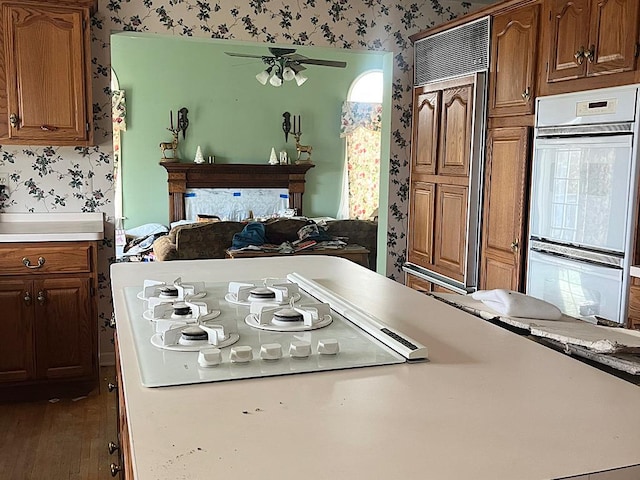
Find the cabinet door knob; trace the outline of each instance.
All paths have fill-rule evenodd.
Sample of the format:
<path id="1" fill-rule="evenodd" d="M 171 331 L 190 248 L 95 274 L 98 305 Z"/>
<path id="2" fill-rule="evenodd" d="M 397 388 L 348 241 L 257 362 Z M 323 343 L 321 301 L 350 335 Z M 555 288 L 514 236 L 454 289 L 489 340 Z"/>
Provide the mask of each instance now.
<path id="1" fill-rule="evenodd" d="M 31 295 L 29 291 L 26 291 L 25 294 L 24 298 L 24 302 L 28 305 L 30 305 L 32 300 Z"/>
<path id="2" fill-rule="evenodd" d="M 108 383 L 107 387 L 109 392 L 112 392 L 117 389 L 117 385 L 112 383 Z"/>
<path id="3" fill-rule="evenodd" d="M 591 45 L 589 49 L 585 52 L 584 53 L 585 57 L 588 59 L 589 63 L 593 63 L 595 59 L 595 45 Z"/>
<path id="4" fill-rule="evenodd" d="M 527 87 L 523 93 L 521 95 L 523 99 L 523 100 L 527 101 L 529 100 L 531 95 L 530 94 L 530 87 Z"/>
<path id="5" fill-rule="evenodd" d="M 116 477 L 122 469 L 123 468 L 114 463 L 111 463 L 110 466 L 110 472 L 112 477 Z"/>
<path id="6" fill-rule="evenodd" d="M 38 261 L 37 265 L 31 265 L 30 259 L 27 257 L 22 258 L 22 262 L 27 268 L 32 269 L 37 269 L 42 267 L 45 263 L 45 258 L 41 256 L 38 259 Z"/>
<path id="7" fill-rule="evenodd" d="M 44 304 L 46 300 L 45 292 L 43 291 L 39 291 L 38 294 L 37 299 L 41 305 L 45 305 Z"/>
<path id="8" fill-rule="evenodd" d="M 584 47 L 580 47 L 580 48 L 574 55 L 575 60 L 578 65 L 582 65 L 584 61 L 585 53 Z"/>
<path id="9" fill-rule="evenodd" d="M 19 118 L 18 118 L 17 114 L 13 113 L 9 115 L 9 121 L 12 128 L 17 128 L 18 126 L 18 122 Z"/>
<path id="10" fill-rule="evenodd" d="M 119 450 L 119 447 L 115 442 L 111 441 L 108 444 L 108 450 L 109 454 L 112 454 Z"/>
<path id="11" fill-rule="evenodd" d="M 511 244 L 510 246 L 512 251 L 516 251 L 519 247 L 519 243 L 518 239 L 515 239 Z"/>
<path id="12" fill-rule="evenodd" d="M 116 327 L 116 322 L 115 313 L 112 313 L 111 318 L 109 322 L 109 327 L 115 329 Z"/>

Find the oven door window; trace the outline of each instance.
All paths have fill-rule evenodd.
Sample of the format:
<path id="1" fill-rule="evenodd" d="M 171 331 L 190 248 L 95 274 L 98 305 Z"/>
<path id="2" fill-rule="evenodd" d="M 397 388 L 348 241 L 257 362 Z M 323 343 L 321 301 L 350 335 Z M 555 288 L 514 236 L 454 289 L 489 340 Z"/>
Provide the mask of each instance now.
<path id="1" fill-rule="evenodd" d="M 556 139 L 536 139 L 533 163 L 530 222 L 530 236 L 581 246 L 617 252 L 624 252 L 629 213 L 630 183 L 632 168 L 632 138 L 628 136 L 579 137 Z"/>

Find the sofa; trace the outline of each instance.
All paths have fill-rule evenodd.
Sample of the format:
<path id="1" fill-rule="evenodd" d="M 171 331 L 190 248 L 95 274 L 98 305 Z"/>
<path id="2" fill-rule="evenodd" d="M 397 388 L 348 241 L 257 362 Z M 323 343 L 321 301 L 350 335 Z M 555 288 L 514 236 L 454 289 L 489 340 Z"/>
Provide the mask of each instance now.
<path id="1" fill-rule="evenodd" d="M 246 222 L 226 221 L 213 221 L 180 225 L 173 227 L 167 235 L 157 238 L 153 244 L 153 252 L 156 260 L 161 261 L 225 258 L 226 252 L 232 245 L 234 235 L 242 231 L 247 224 Z M 343 240 L 349 244 L 356 244 L 369 249 L 369 264 L 371 269 L 375 270 L 377 254 L 377 222 L 366 220 L 333 220 L 319 224 L 329 235 Z M 311 221 L 307 219 L 295 218 L 275 218 L 263 222 L 265 229 L 265 235 L 268 243 L 279 245 L 284 242 L 297 240 L 299 230 Z"/>

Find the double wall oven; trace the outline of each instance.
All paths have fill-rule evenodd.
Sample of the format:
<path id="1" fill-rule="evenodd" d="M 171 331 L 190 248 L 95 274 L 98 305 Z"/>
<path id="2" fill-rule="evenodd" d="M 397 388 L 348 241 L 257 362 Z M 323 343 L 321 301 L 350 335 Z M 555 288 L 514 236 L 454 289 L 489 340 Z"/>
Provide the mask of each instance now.
<path id="1" fill-rule="evenodd" d="M 593 322 L 599 318 L 622 323 L 626 312 L 629 270 L 633 257 L 636 222 L 638 143 L 639 122 L 638 85 L 538 98 L 537 104 L 531 191 L 527 279 L 527 293 L 555 304 L 566 314 Z"/>

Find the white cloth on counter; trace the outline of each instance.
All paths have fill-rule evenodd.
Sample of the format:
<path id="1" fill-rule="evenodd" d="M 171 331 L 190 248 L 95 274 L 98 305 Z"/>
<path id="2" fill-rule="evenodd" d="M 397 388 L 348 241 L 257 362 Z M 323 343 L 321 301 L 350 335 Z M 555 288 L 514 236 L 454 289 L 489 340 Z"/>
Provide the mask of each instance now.
<path id="1" fill-rule="evenodd" d="M 503 289 L 495 289 L 493 290 L 480 290 L 471 294 L 473 299 L 482 301 L 488 307 L 502 315 L 514 317 L 529 318 L 551 320 L 559 320 L 562 316 L 561 310 L 551 303 L 517 292 Z"/>

